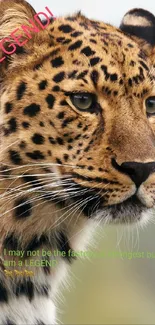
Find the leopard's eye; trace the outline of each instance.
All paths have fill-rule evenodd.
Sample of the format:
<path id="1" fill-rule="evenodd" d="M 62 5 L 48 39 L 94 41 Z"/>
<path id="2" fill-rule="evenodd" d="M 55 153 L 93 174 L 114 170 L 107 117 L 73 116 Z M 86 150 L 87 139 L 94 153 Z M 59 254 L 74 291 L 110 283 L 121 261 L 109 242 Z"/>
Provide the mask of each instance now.
<path id="1" fill-rule="evenodd" d="M 70 97 L 71 100 L 73 105 L 78 109 L 83 111 L 86 110 L 90 109 L 93 103 L 93 99 L 94 99 L 92 94 L 86 93 L 78 93 L 74 94 L 71 94 Z"/>
<path id="2" fill-rule="evenodd" d="M 149 97 L 146 101 L 145 103 L 146 107 L 146 111 L 148 115 L 148 116 L 155 115 L 155 96 L 153 97 Z"/>

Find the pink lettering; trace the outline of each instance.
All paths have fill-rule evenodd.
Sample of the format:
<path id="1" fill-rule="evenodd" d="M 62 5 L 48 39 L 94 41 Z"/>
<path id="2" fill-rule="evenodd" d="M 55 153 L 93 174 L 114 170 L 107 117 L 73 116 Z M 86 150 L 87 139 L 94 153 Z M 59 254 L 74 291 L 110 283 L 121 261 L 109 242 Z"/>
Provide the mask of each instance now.
<path id="1" fill-rule="evenodd" d="M 14 39 L 18 46 L 22 47 L 22 46 L 26 44 L 28 40 L 27 39 L 21 43 L 19 41 L 20 38 L 24 36 L 22 35 L 14 35 L 18 30 L 19 32 L 19 28 L 18 28 L 11 33 L 11 37 Z"/>
<path id="2" fill-rule="evenodd" d="M 7 37 L 1 40 L 0 43 L 0 49 L 5 53 L 8 55 L 9 55 L 13 54 L 16 50 L 17 49 L 15 44 L 16 44 L 21 47 L 27 43 L 28 41 L 27 37 L 24 41 L 19 39 L 24 37 L 23 36 L 22 34 L 18 35 L 15 33 L 19 31 L 19 27 L 12 32 L 10 36 L 11 38 Z M 50 19 L 47 15 L 47 14 L 43 12 L 40 12 L 34 16 L 35 21 L 39 24 L 42 30 L 44 30 L 50 23 Z M 40 30 L 30 18 L 29 22 L 30 22 L 32 26 L 22 25 L 21 26 L 22 29 L 26 35 L 29 39 L 32 39 L 30 32 L 34 32 L 36 33 L 40 32 Z M 55 19 L 56 19 L 53 14 L 47 6 L 45 8 L 49 15 Z M 47 20 L 46 25 L 42 23 L 40 16 L 41 14 Z M 6 56 L 4 56 L 0 59 L 0 63 L 4 61 L 6 58 Z M 12 37 L 14 39 L 15 43 L 11 43 L 11 39 Z M 7 45 L 5 49 L 4 43 L 7 43 Z M 10 52 L 9 50 L 10 48 Z"/>
<path id="3" fill-rule="evenodd" d="M 0 63 L 4 61 L 6 58 L 7 57 L 2 57 L 4 58 L 0 59 Z"/>
<path id="4" fill-rule="evenodd" d="M 36 20 L 43 30 L 50 24 L 50 20 L 48 16 L 43 12 L 40 12 L 34 16 L 35 21 Z M 47 20 L 47 24 L 45 25 L 43 25 L 39 17 L 39 15 L 43 15 Z"/>
<path id="5" fill-rule="evenodd" d="M 9 38 L 4 38 L 1 42 L 0 44 L 1 48 L 3 51 L 5 53 L 9 55 L 13 54 L 16 50 L 16 47 L 14 43 L 12 43 L 6 47 L 9 47 L 7 48 L 13 47 L 13 50 L 9 52 L 9 51 L 6 50 L 3 44 L 7 41 L 9 41 L 10 43 L 11 39 Z"/>
<path id="6" fill-rule="evenodd" d="M 33 28 L 29 26 L 25 25 L 22 25 L 21 27 L 27 36 L 31 39 L 32 39 L 32 37 L 28 31 L 30 30 L 31 31 L 36 33 L 40 32 L 39 28 L 36 26 L 32 20 L 29 20 L 29 21 L 33 26 Z"/>
<path id="7" fill-rule="evenodd" d="M 45 7 L 45 8 L 49 14 L 54 18 L 52 19 L 56 19 L 53 14 L 48 7 Z"/>

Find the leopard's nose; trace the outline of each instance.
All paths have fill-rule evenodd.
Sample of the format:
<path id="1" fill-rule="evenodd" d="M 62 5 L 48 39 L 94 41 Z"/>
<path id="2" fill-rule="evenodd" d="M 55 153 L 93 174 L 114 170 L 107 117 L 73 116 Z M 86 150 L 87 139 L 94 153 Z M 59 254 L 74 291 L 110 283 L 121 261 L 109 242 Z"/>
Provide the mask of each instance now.
<path id="1" fill-rule="evenodd" d="M 142 163 L 138 162 L 125 162 L 120 165 L 118 164 L 117 163 L 115 159 L 112 159 L 112 164 L 114 168 L 123 173 L 129 176 L 135 184 L 137 188 L 140 187 L 141 184 L 146 181 L 149 176 L 154 172 L 155 172 L 155 162 Z"/>

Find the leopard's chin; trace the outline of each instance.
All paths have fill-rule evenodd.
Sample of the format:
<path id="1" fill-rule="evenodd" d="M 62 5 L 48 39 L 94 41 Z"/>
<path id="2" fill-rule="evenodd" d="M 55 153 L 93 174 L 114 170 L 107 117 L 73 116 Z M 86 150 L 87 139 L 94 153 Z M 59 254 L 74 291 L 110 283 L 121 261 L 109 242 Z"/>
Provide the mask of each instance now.
<path id="1" fill-rule="evenodd" d="M 153 210 L 153 208 L 149 208 L 140 201 L 138 197 L 134 193 L 134 195 L 124 201 L 120 203 L 108 206 L 103 208 L 103 210 L 101 213 L 101 217 L 106 218 L 108 218 L 108 222 L 111 223 L 128 224 L 132 224 L 138 222 L 146 223 L 151 217 Z"/>

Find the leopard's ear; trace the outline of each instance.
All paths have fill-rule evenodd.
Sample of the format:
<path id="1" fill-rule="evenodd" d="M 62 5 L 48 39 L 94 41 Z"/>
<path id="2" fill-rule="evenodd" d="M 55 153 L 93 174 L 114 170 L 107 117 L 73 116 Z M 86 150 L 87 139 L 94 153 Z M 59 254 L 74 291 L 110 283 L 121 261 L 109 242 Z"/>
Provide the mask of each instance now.
<path id="1" fill-rule="evenodd" d="M 22 24 L 29 25 L 29 19 L 32 19 L 36 13 L 30 5 L 26 1 L 22 0 L 1 0 L 0 3 L 0 80 L 3 79 L 8 68 L 11 65 L 15 66 L 22 54 L 26 54 L 26 46 L 19 46 L 18 41 L 16 42 L 14 38 L 16 37 L 19 39 L 20 45 L 26 43 L 26 37 L 24 37 L 23 32 L 20 28 Z M 15 31 L 16 31 L 14 35 L 10 35 Z"/>
<path id="2" fill-rule="evenodd" d="M 0 0 L 0 83 L 3 81 L 9 70 L 16 68 L 17 64 L 19 66 L 25 62 L 28 66 L 34 52 L 37 57 L 37 50 L 43 42 L 45 38 L 46 33 L 41 33 L 47 25 L 46 21 L 50 22 L 49 16 L 44 13 L 40 13 L 36 14 L 35 10 L 31 6 L 31 5 L 24 0 Z M 46 18 L 45 24 L 41 20 L 41 18 Z M 42 45 L 42 50 L 39 51 L 44 51 L 44 45 Z"/>
<path id="3" fill-rule="evenodd" d="M 131 36 L 142 46 L 143 44 L 147 44 L 154 48 L 155 44 L 155 17 L 153 14 L 146 10 L 142 9 L 138 8 L 140 9 L 133 9 L 127 12 L 124 16 L 121 23 L 120 28 L 121 30 Z"/>
<path id="4" fill-rule="evenodd" d="M 2 38 L 6 37 L 15 29 L 19 27 L 25 22 L 27 22 L 28 18 L 33 18 L 36 12 L 35 11 L 31 6 L 30 4 L 23 0 L 1 0 L 0 3 L 0 38 Z"/>

